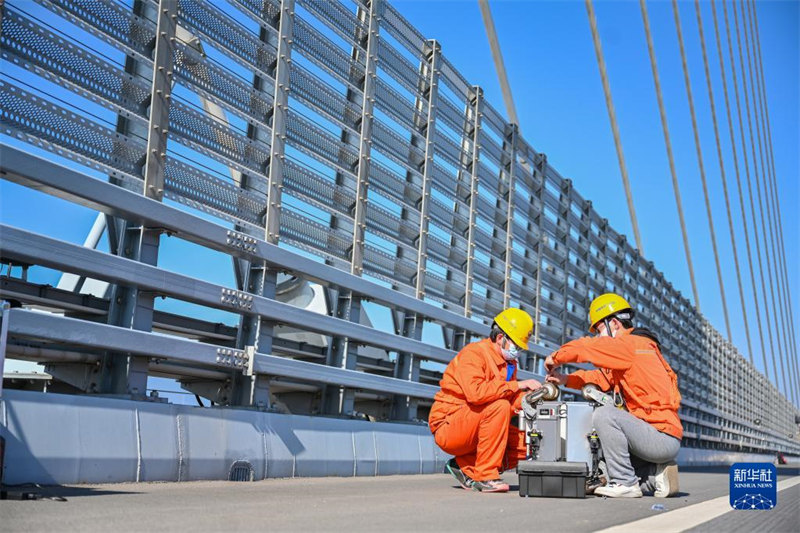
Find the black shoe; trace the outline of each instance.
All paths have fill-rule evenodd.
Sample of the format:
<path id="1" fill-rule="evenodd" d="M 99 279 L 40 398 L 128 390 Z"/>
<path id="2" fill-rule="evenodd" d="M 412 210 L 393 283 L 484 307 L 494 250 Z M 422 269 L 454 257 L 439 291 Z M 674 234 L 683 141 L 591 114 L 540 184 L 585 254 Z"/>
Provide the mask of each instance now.
<path id="1" fill-rule="evenodd" d="M 458 482 L 462 488 L 466 490 L 470 490 L 474 482 L 472 479 L 465 474 L 463 472 L 458 465 L 455 458 L 451 458 L 446 464 L 445 471 L 450 473 Z"/>
<path id="2" fill-rule="evenodd" d="M 606 485 L 606 480 L 604 476 L 599 476 L 599 477 L 587 479 L 585 483 L 585 494 L 590 495 L 594 494 L 595 490 L 598 488 Z"/>

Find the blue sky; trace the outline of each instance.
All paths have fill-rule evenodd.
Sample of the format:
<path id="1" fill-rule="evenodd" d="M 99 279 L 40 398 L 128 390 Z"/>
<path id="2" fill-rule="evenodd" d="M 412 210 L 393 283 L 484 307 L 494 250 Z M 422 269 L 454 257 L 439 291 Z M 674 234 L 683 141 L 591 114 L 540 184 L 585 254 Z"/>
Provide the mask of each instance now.
<path id="1" fill-rule="evenodd" d="M 524 136 L 537 150 L 547 153 L 550 163 L 576 187 L 615 228 L 633 238 L 584 3 L 580 1 L 492 1 L 492 9 Z M 638 1 L 595 3 L 598 22 L 646 257 L 687 297 L 692 298 Z M 800 310 L 798 268 L 798 177 L 800 173 L 798 88 L 800 5 L 797 1 L 758 1 L 757 6 L 766 85 L 793 309 Z M 724 334 L 725 328 L 671 5 L 670 1 L 648 2 L 648 6 L 703 314 Z M 477 1 L 397 0 L 391 3 L 426 36 L 440 41 L 443 52 L 468 80 L 483 87 L 488 100 L 501 111 L 504 107 Z M 746 353 L 743 323 L 699 43 L 693 1 L 679 4 L 716 232 L 735 345 Z M 81 242 L 93 220 L 92 212 L 1 181 L 0 221 L 75 242 Z M 747 306 L 753 307 L 731 151 L 709 1 L 701 3 L 723 151 Z M 174 254 L 162 255 L 161 266 L 209 280 L 232 284 L 229 259 L 218 254 L 210 261 L 186 261 L 202 255 L 193 245 L 173 243 Z M 751 330 L 757 368 L 762 369 L 754 320 Z M 725 62 L 733 106 L 730 60 L 725 49 Z M 232 315 L 221 312 L 213 318 L 235 325 Z M 717 1 L 720 23 L 724 24 L 721 4 Z M 737 151 L 742 165 L 737 125 Z M 737 55 L 737 76 L 742 77 Z"/>

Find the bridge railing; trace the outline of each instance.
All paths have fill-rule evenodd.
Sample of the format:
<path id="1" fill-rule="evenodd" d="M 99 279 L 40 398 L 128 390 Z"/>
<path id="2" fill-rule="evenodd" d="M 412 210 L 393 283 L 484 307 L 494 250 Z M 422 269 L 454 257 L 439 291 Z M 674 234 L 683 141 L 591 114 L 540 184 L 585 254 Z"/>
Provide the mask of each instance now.
<path id="1" fill-rule="evenodd" d="M 2 5 L 0 104 L 3 129 L 3 177 L 87 206 L 106 215 L 110 254 L 4 226 L 1 255 L 8 263 L 43 266 L 111 283 L 105 295 L 89 304 L 67 306 L 75 294 L 18 283 L 3 295 L 33 305 L 45 290 L 49 306 L 66 310 L 63 318 L 10 310 L 10 332 L 19 353 L 56 355 L 52 347 L 81 348 L 85 365 L 77 372 L 74 362 L 50 360 L 49 368 L 56 376 L 87 392 L 142 394 L 149 374 L 183 377 L 184 385 L 223 404 L 264 406 L 302 394 L 315 398 L 307 409 L 340 415 L 367 408 L 393 419 L 423 418 L 441 368 L 464 343 L 486 334 L 492 316 L 508 305 L 523 308 L 536 318 L 535 342 L 522 376 L 533 375 L 546 353 L 586 331 L 585 303 L 600 293 L 614 290 L 635 304 L 639 321 L 657 332 L 680 379 L 686 437 L 698 446 L 796 447 L 795 409 L 677 290 L 554 169 L 448 60 L 435 40 L 426 39 L 387 2 L 299 0 L 137 0 L 131 7 L 115 0 L 8 2 Z M 236 284 L 214 284 L 156 266 L 166 234 L 232 257 Z M 280 273 L 323 285 L 327 315 L 279 302 Z M 228 312 L 239 322 L 221 333 L 213 325 L 159 312 L 158 295 Z M 365 324 L 365 310 L 374 301 L 391 311 L 394 334 Z M 48 150 L 66 167 L 25 153 L 12 145 Z M 426 323 L 442 327 L 442 343 L 422 339 Z M 301 342 L 288 331 L 317 334 L 322 343 Z M 151 333 L 155 329 L 192 337 L 192 341 Z"/>

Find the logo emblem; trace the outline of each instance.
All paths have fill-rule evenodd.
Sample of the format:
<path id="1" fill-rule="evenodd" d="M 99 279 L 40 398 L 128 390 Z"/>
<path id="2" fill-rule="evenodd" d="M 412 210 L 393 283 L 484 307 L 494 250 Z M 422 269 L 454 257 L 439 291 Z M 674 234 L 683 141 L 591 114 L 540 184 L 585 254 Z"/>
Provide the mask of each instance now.
<path id="1" fill-rule="evenodd" d="M 777 469 L 772 463 L 736 463 L 731 466 L 729 471 L 730 481 L 729 501 L 732 508 L 739 510 L 768 510 L 774 508 L 777 504 Z"/>

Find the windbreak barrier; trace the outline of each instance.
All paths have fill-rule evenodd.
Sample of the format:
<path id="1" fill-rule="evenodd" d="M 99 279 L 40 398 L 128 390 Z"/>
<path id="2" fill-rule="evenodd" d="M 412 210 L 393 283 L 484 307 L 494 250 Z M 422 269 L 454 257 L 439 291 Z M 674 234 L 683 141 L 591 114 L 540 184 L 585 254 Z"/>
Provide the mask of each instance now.
<path id="1" fill-rule="evenodd" d="M 486 334 L 492 318 L 506 306 L 520 307 L 536 318 L 535 339 L 522 376 L 540 370 L 540 359 L 562 343 L 586 333 L 586 304 L 599 293 L 616 292 L 635 304 L 638 320 L 656 332 L 680 381 L 686 442 L 701 448 L 798 451 L 792 406 L 688 301 L 551 166 L 455 67 L 435 40 L 426 39 L 388 2 L 349 0 L 118 0 L 7 0 L 2 9 L 0 96 L 4 178 L 89 206 L 105 215 L 110 254 L 3 226 L 2 260 L 14 266 L 40 265 L 110 284 L 101 296 L 81 295 L 82 282 L 67 289 L 38 286 L 23 277 L 4 276 L 3 298 L 65 311 L 63 318 L 12 308 L 4 316 L 9 325 L 9 355 L 48 362 L 50 373 L 79 391 L 143 395 L 150 375 L 175 376 L 189 391 L 222 404 L 402 420 L 424 419 L 443 366 L 465 342 Z M 165 233 L 232 256 L 237 285 L 221 286 L 158 268 L 157 257 Z M 241 316 L 235 327 L 154 310 L 155 296 L 166 296 Z M 370 301 L 389 308 L 394 334 L 374 328 L 365 310 Z M 297 291 L 308 291 L 318 308 L 300 308 L 286 299 Z M 441 344 L 422 334 L 425 324 L 441 328 Z M 26 144 L 53 153 L 50 159 L 25 153 Z"/>

